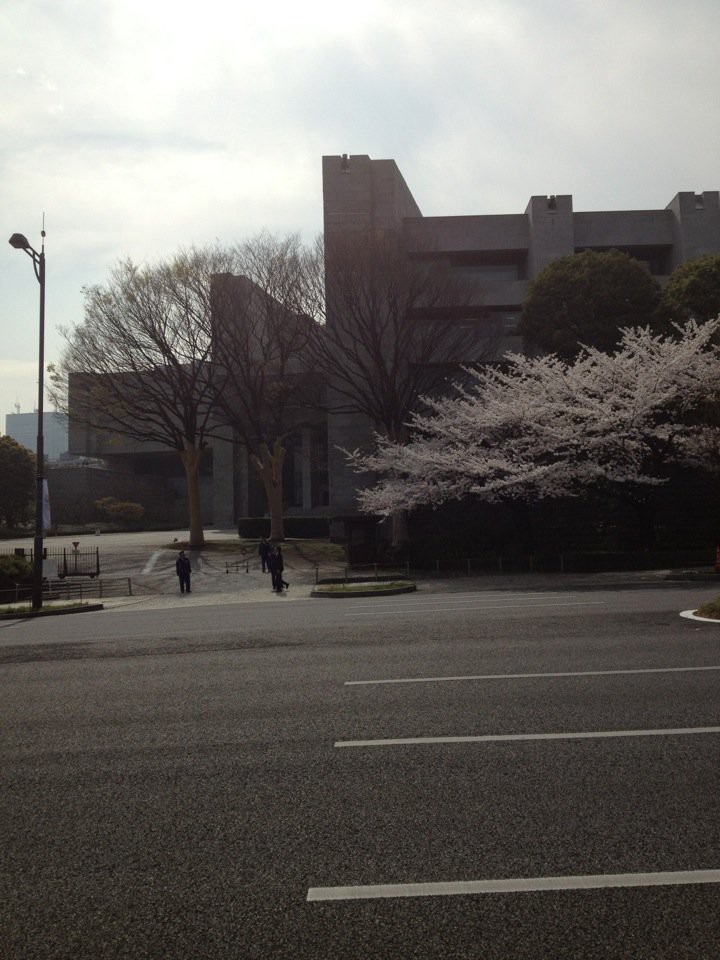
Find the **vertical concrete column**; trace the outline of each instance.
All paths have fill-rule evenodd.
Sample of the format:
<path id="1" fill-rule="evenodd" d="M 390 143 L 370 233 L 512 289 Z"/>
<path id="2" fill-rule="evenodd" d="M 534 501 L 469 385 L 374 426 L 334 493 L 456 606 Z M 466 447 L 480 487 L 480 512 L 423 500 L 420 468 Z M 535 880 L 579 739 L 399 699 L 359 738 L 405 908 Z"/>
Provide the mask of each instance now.
<path id="1" fill-rule="evenodd" d="M 312 497 L 312 433 L 310 429 L 304 428 L 301 433 L 301 460 L 302 482 L 302 506 L 304 511 L 310 512 L 313 506 Z"/>
<path id="2" fill-rule="evenodd" d="M 217 437 L 212 440 L 213 464 L 212 489 L 212 521 L 215 526 L 222 527 L 231 527 L 236 523 L 234 488 L 235 473 L 234 466 L 234 452 L 232 440 L 232 429 L 228 427 L 223 430 L 222 438 Z"/>
<path id="3" fill-rule="evenodd" d="M 673 216 L 673 269 L 687 260 L 706 254 L 715 254 L 720 247 L 720 191 L 705 191 L 701 193 L 683 192 L 677 194 L 666 209 L 670 210 Z"/>
<path id="4" fill-rule="evenodd" d="M 573 208 L 571 195 L 559 195 L 557 196 L 535 196 L 531 198 L 526 211 L 529 229 L 528 264 L 528 279 L 534 277 L 553 260 L 574 253 L 574 245 Z"/>

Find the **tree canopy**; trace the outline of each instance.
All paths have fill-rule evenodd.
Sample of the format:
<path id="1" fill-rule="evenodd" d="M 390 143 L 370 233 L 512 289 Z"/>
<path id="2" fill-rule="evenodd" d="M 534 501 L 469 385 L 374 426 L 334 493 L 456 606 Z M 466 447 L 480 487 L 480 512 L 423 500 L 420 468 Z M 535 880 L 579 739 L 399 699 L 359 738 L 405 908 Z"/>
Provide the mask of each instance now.
<path id="1" fill-rule="evenodd" d="M 643 264 L 620 251 L 612 250 L 606 252 L 586 251 L 557 259 L 544 268 L 531 282 L 522 309 L 520 332 L 530 347 L 570 359 L 577 355 L 583 346 L 612 351 L 620 341 L 622 330 L 627 327 L 653 325 L 660 300 L 660 286 Z"/>
<path id="2" fill-rule="evenodd" d="M 491 322 L 469 322 L 473 292 L 469 284 L 459 276 L 445 260 L 435 257 L 431 251 L 409 254 L 394 235 L 386 234 L 370 237 L 363 235 L 325 239 L 326 323 L 316 329 L 316 360 L 329 378 L 336 396 L 332 409 L 364 413 L 387 437 L 398 439 L 404 435 L 408 417 L 424 394 L 433 392 L 459 363 L 485 359 L 497 349 L 498 332 Z"/>
<path id="3" fill-rule="evenodd" d="M 0 436 L 0 518 L 8 528 L 26 520 L 30 511 L 34 493 L 36 457 L 33 453 L 9 436 Z"/>
<path id="4" fill-rule="evenodd" d="M 552 355 L 537 358 L 511 356 L 507 367 L 468 371 L 470 386 L 457 385 L 452 395 L 429 401 L 430 413 L 411 417 L 412 441 L 404 446 L 380 437 L 378 450 L 372 457 L 354 453 L 350 456 L 358 471 L 376 470 L 384 479 L 361 492 L 362 509 L 372 513 L 390 514 L 400 506 L 436 505 L 471 494 L 488 501 L 531 501 L 577 495 L 589 489 L 653 485 L 662 481 L 663 469 L 673 462 L 716 466 L 720 430 L 691 417 L 720 388 L 720 350 L 713 342 L 720 320 L 701 325 L 691 322 L 671 335 L 655 335 L 647 328 L 626 330 L 617 350 L 610 355 L 591 347 L 570 363 Z"/>
<path id="5" fill-rule="evenodd" d="M 425 394 L 432 394 L 444 387 L 449 375 L 459 369 L 459 363 L 486 360 L 497 355 L 500 333 L 498 325 L 480 316 L 476 291 L 450 264 L 431 250 L 408 252 L 398 237 L 391 233 L 326 238 L 324 256 L 325 284 L 325 323 L 315 329 L 315 352 L 318 366 L 328 380 L 328 409 L 334 413 L 360 413 L 389 441 L 403 441 L 407 436 L 407 421 Z M 393 543 L 397 545 L 407 539 L 405 512 L 399 509 L 393 518 Z"/>
<path id="6" fill-rule="evenodd" d="M 141 442 L 154 442 L 177 450 L 185 469 L 188 487 L 190 541 L 195 547 L 203 544 L 199 476 L 199 460 L 212 429 L 216 395 L 222 387 L 215 381 L 212 360 L 210 276 L 226 269 L 231 257 L 219 247 L 182 251 L 169 260 L 142 267 L 129 260 L 118 262 L 106 283 L 85 289 L 85 321 L 64 333 L 66 345 L 53 394 L 59 406 L 75 419 L 101 431 L 113 432 Z"/>
<path id="7" fill-rule="evenodd" d="M 662 306 L 671 319 L 678 321 L 693 319 L 702 322 L 720 316 L 720 255 L 706 255 L 689 260 L 677 267 L 670 276 L 663 290 L 662 297 Z"/>
<path id="8" fill-rule="evenodd" d="M 225 274 L 213 277 L 213 361 L 216 372 L 215 382 L 223 386 L 215 391 L 217 419 L 233 428 L 235 439 L 243 446 L 264 487 L 271 523 L 271 538 L 284 539 L 283 497 L 283 468 L 288 434 L 313 423 L 317 415 L 320 389 L 311 354 L 315 322 L 307 313 L 314 310 L 318 267 L 312 250 L 305 249 L 296 235 L 280 238 L 264 233 L 234 248 L 234 269 L 238 275 Z"/>

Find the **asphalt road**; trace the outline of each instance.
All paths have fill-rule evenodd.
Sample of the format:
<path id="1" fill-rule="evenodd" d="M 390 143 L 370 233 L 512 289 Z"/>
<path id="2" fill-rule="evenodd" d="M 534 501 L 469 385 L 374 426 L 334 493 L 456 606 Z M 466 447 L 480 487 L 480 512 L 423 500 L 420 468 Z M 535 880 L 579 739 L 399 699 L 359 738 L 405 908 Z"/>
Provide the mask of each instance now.
<path id="1" fill-rule="evenodd" d="M 2 685 L 0 919 L 0 956 L 9 958 L 293 958 L 479 958 L 606 958 L 719 958 L 720 950 L 720 827 L 718 820 L 720 721 L 720 626 L 679 618 L 716 590 L 691 584 L 661 590 L 501 591 L 426 586 L 418 594 L 372 601 L 297 600 L 142 610 L 129 608 L 0 625 L 0 681 Z"/>

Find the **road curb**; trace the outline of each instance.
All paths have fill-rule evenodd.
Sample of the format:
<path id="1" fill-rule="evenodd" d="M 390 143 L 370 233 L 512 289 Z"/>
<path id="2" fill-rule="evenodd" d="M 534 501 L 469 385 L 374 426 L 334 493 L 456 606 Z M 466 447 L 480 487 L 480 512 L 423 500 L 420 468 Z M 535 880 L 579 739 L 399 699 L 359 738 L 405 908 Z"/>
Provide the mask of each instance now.
<path id="1" fill-rule="evenodd" d="M 418 586 L 414 583 L 403 586 L 389 589 L 361 590 L 348 590 L 347 592 L 333 591 L 316 587 L 311 592 L 311 597 L 317 598 L 340 599 L 363 597 L 383 597 L 408 593 L 416 591 Z"/>
<path id="2" fill-rule="evenodd" d="M 4 612 L 0 613 L 0 620 L 9 620 L 32 619 L 44 617 L 66 615 L 80 613 L 100 611 L 104 609 L 103 604 L 89 604 L 84 606 L 52 609 L 42 609 L 38 611 L 18 612 L 10 613 Z"/>
<path id="3" fill-rule="evenodd" d="M 679 612 L 681 617 L 701 622 L 708 623 L 720 624 L 720 619 L 697 616 L 695 610 L 688 610 Z"/>

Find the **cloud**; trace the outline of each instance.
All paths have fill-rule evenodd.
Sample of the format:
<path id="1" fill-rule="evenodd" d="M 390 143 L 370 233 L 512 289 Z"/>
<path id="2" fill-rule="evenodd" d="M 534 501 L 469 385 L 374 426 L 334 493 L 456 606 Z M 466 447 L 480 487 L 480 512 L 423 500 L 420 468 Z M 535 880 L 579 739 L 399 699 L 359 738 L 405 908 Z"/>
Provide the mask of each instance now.
<path id="1" fill-rule="evenodd" d="M 678 190 L 719 188 L 720 124 L 715 102 L 720 83 L 720 28 L 716 0 L 580 3 L 572 0 L 368 0 L 356 6 L 315 0 L 258 4 L 179 0 L 24 0 L 0 5 L 0 207 L 7 231 L 38 235 L 43 210 L 48 216 L 48 359 L 60 350 L 54 327 L 82 318 L 82 285 L 101 282 L 118 256 L 153 260 L 189 243 L 234 242 L 265 227 L 280 233 L 299 229 L 308 240 L 322 227 L 321 155 L 346 152 L 394 158 L 425 215 L 521 212 L 533 193 L 573 193 L 576 210 L 663 207 Z M 0 327 L 6 354 L 33 358 L 38 289 L 28 264 L 9 252 L 0 259 Z M 0 389 L 0 411 L 15 397 Z"/>

